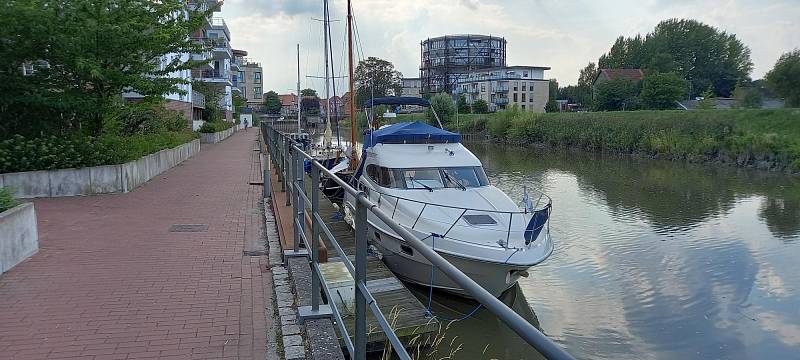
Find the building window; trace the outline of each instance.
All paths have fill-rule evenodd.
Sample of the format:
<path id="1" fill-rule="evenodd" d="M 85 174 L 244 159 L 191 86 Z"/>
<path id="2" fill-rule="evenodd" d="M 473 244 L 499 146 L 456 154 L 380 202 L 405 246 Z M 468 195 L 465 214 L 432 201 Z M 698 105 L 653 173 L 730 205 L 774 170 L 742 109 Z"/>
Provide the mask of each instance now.
<path id="1" fill-rule="evenodd" d="M 523 77 L 527 78 L 528 76 L 528 72 L 526 71 L 523 72 Z"/>
<path id="2" fill-rule="evenodd" d="M 486 92 L 486 89 L 485 84 L 481 84 L 481 92 Z"/>
<path id="3" fill-rule="evenodd" d="M 521 100 L 522 102 L 526 102 L 526 95 L 527 94 L 523 93 L 521 95 Z M 524 104 L 523 107 L 524 109 Z M 524 88 L 523 89 L 524 91 Z"/>
<path id="4" fill-rule="evenodd" d="M 254 82 L 257 83 L 261 83 L 261 72 L 254 72 Z"/>
<path id="5" fill-rule="evenodd" d="M 253 98 L 259 99 L 262 97 L 261 88 L 262 87 L 254 87 L 253 94 Z"/>
<path id="6" fill-rule="evenodd" d="M 513 95 L 513 101 L 516 102 L 518 101 L 518 95 L 519 94 L 515 93 Z M 516 88 L 515 89 L 516 91 Z"/>
<path id="7" fill-rule="evenodd" d="M 526 91 L 526 83 L 523 83 L 522 86 L 521 90 L 524 91 Z"/>
<path id="8" fill-rule="evenodd" d="M 524 105 L 521 105 L 521 109 L 524 110 L 526 109 L 526 105 L 522 104 Z"/>
<path id="9" fill-rule="evenodd" d="M 243 83 L 247 82 L 244 80 L 246 79 L 244 71 L 239 71 L 238 74 L 238 81 Z"/>
<path id="10" fill-rule="evenodd" d="M 518 91 L 518 87 L 519 83 L 520 82 L 516 81 L 513 84 L 513 89 L 514 91 Z"/>
<path id="11" fill-rule="evenodd" d="M 246 87 L 242 87 L 241 89 L 242 93 L 242 97 L 245 99 L 247 99 L 247 89 Z"/>

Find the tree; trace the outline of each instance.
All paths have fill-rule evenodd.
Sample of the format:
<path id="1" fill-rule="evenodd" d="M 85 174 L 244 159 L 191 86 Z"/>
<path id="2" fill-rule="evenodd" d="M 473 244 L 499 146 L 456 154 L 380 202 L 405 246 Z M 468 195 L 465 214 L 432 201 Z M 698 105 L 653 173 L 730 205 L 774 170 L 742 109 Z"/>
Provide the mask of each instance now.
<path id="1" fill-rule="evenodd" d="M 555 79 L 550 79 L 548 84 L 549 86 L 548 99 L 551 100 L 556 100 L 559 94 L 559 88 L 558 81 Z"/>
<path id="2" fill-rule="evenodd" d="M 549 113 L 552 112 L 558 112 L 560 111 L 558 105 L 558 104 L 555 100 L 551 99 L 546 103 L 545 110 L 545 112 Z"/>
<path id="3" fill-rule="evenodd" d="M 734 106 L 738 107 L 749 108 L 762 108 L 762 100 L 761 95 L 758 89 L 752 86 L 746 86 L 741 83 L 737 83 L 736 87 L 733 93 L 733 97 L 736 101 Z"/>
<path id="4" fill-rule="evenodd" d="M 318 97 L 314 96 L 303 96 L 300 105 L 302 113 L 307 116 L 320 116 L 320 101 Z"/>
<path id="5" fill-rule="evenodd" d="M 360 108 L 369 97 L 399 96 L 401 94 L 402 84 L 402 73 L 396 70 L 391 62 L 374 57 L 369 57 L 365 60 L 360 61 L 355 70 L 354 75 L 354 80 L 356 84 L 356 108 Z"/>
<path id="6" fill-rule="evenodd" d="M 606 80 L 598 83 L 595 89 L 594 106 L 595 110 L 605 111 L 634 110 L 638 108 L 639 102 L 638 96 L 639 92 L 639 86 L 634 82 L 630 80 L 620 78 L 616 79 Z"/>
<path id="7" fill-rule="evenodd" d="M 711 88 L 709 86 L 701 95 L 702 99 L 698 102 L 697 109 L 704 110 L 716 109 L 716 97 Z"/>
<path id="8" fill-rule="evenodd" d="M 594 79 L 596 78 L 599 71 L 597 68 L 595 63 L 590 62 L 587 66 L 580 70 L 577 86 L 573 95 L 574 97 L 573 101 L 587 107 L 592 103 L 592 90 Z"/>
<path id="9" fill-rule="evenodd" d="M 469 105 L 466 100 L 466 98 L 463 94 L 459 96 L 457 105 L 458 111 L 461 114 L 467 114 L 471 112 L 471 109 Z"/>
<path id="10" fill-rule="evenodd" d="M 677 101 L 684 99 L 688 93 L 688 83 L 676 73 L 654 73 L 647 76 L 643 82 L 640 97 L 642 104 L 645 108 L 662 110 L 665 109 L 674 109 Z"/>
<path id="11" fill-rule="evenodd" d="M 772 70 L 767 73 L 765 78 L 768 88 L 778 95 L 784 98 L 787 106 L 796 107 L 800 107 L 800 48 L 793 51 L 789 52 L 783 54 L 776 63 Z"/>
<path id="12" fill-rule="evenodd" d="M 282 104 L 279 95 L 274 91 L 268 91 L 264 97 L 264 102 L 263 109 L 266 114 L 275 115 L 280 114 L 282 108 Z"/>
<path id="13" fill-rule="evenodd" d="M 489 109 L 488 104 L 485 100 L 481 99 L 477 99 L 473 102 L 472 107 L 472 111 L 475 113 L 481 114 L 485 114 L 489 112 Z"/>
<path id="14" fill-rule="evenodd" d="M 247 103 L 245 99 L 237 92 L 233 92 L 232 95 L 233 115 L 234 121 L 239 120 L 239 115 L 244 108 L 247 107 Z"/>
<path id="15" fill-rule="evenodd" d="M 452 98 L 447 93 L 440 93 L 435 95 L 430 99 L 431 107 L 427 109 L 426 114 L 429 123 L 438 126 L 438 123 L 433 113 L 432 108 L 436 112 L 443 125 L 449 123 L 454 117 L 456 109 Z"/>
<path id="16" fill-rule="evenodd" d="M 306 88 L 306 89 L 301 90 L 301 96 L 308 97 L 318 97 L 316 90 L 310 88 Z"/>
<path id="17" fill-rule="evenodd" d="M 147 98 L 160 97 L 169 93 L 186 94 L 178 85 L 189 83 L 186 79 L 169 75 L 197 67 L 201 62 L 183 59 L 179 53 L 199 53 L 207 50 L 208 46 L 191 40 L 191 35 L 202 26 L 205 20 L 216 8 L 200 11 L 188 6 L 184 0 L 107 0 L 103 1 L 89 0 L 59 1 L 49 0 L 8 1 L 0 14 L 3 24 L 12 23 L 11 30 L 1 30 L 0 36 L 3 40 L 3 63 L 9 63 L 15 67 L 27 62 L 40 62 L 48 66 L 42 67 L 35 79 L 24 77 L 0 75 L 0 84 L 9 80 L 18 82 L 3 85 L 3 94 L 7 88 L 24 88 L 27 81 L 40 82 L 40 92 L 46 95 L 41 106 L 58 108 L 60 115 L 46 121 L 60 121 L 65 118 L 77 119 L 74 123 L 89 135 L 100 135 L 103 130 L 104 121 L 118 109 L 119 97 L 123 91 L 133 91 Z M 19 14 L 24 21 L 31 20 L 27 30 L 12 19 Z M 15 49 L 18 43 L 31 41 L 39 49 L 26 46 Z M 189 16 L 174 16 L 177 12 Z M 15 44 L 5 43 L 8 38 Z"/>
<path id="18" fill-rule="evenodd" d="M 221 121 L 225 116 L 225 109 L 222 108 L 221 104 L 225 95 L 222 88 L 206 82 L 200 81 L 194 81 L 192 84 L 192 88 L 203 95 L 205 104 L 203 111 L 202 119 L 209 122 L 216 121 Z"/>

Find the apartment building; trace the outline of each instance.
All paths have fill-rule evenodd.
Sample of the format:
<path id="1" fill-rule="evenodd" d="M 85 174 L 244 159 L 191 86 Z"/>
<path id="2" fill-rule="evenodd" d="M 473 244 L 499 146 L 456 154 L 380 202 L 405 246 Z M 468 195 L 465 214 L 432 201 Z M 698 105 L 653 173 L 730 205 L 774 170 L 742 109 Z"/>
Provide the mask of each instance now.
<path id="1" fill-rule="evenodd" d="M 242 97 L 246 100 L 248 107 L 254 110 L 259 110 L 263 103 L 263 80 L 262 82 L 263 71 L 260 63 L 254 61 L 247 57 L 247 52 L 243 50 L 233 50 L 234 54 L 233 64 L 233 68 L 236 74 L 234 77 L 234 91 L 238 91 Z"/>
<path id="2" fill-rule="evenodd" d="M 549 97 L 549 80 L 544 78 L 544 71 L 551 67 L 533 66 L 508 66 L 503 67 L 473 71 L 463 78 L 459 80 L 453 94 L 459 96 L 464 95 L 468 103 L 472 104 L 476 99 L 482 99 L 488 103 L 490 111 L 502 110 L 512 105 L 516 105 L 523 110 L 537 112 L 543 112 Z"/>

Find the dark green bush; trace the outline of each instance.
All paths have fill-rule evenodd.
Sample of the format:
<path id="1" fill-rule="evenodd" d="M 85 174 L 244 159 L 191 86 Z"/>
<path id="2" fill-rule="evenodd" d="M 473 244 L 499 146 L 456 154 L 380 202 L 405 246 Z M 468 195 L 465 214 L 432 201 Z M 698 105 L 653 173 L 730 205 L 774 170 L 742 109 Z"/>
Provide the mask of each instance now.
<path id="1" fill-rule="evenodd" d="M 233 126 L 233 122 L 223 121 L 206 121 L 198 130 L 198 132 L 203 133 L 213 133 L 226 130 Z"/>
<path id="2" fill-rule="evenodd" d="M 189 125 L 188 121 L 183 114 L 177 111 L 164 108 L 164 101 L 149 101 L 145 102 L 132 104 L 122 104 L 118 106 L 110 117 L 110 121 L 114 122 L 120 134 L 124 135 L 147 134 L 154 134 L 167 131 L 180 131 L 188 129 Z"/>
<path id="3" fill-rule="evenodd" d="M 12 191 L 8 188 L 0 187 L 0 213 L 1 213 L 18 205 L 19 203 L 15 198 Z"/>
<path id="4" fill-rule="evenodd" d="M 127 136 L 106 135 L 98 138 L 75 136 L 54 136 L 35 138 L 26 138 L 18 135 L 6 140 L 0 141 L 0 173 L 87 167 L 96 166 L 118 164 L 133 160 L 166 148 L 171 148 L 190 141 L 197 136 L 188 130 L 181 132 L 165 132 L 153 134 Z"/>

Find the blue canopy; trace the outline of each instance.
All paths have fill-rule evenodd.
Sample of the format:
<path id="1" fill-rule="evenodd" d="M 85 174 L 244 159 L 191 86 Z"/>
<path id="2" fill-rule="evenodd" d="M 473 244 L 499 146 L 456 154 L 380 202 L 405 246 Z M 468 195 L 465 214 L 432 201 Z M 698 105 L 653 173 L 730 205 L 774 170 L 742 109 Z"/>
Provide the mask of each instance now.
<path id="1" fill-rule="evenodd" d="M 376 105 L 392 105 L 396 106 L 401 105 L 415 105 L 427 107 L 430 107 L 430 102 L 424 98 L 412 97 L 404 97 L 381 97 L 368 100 L 365 103 L 365 108 L 370 108 Z"/>
<path id="2" fill-rule="evenodd" d="M 438 128 L 419 121 L 407 122 L 396 123 L 374 131 L 364 136 L 364 150 L 379 143 L 391 143 L 395 144 L 412 143 L 459 143 L 461 140 L 461 135 Z"/>

